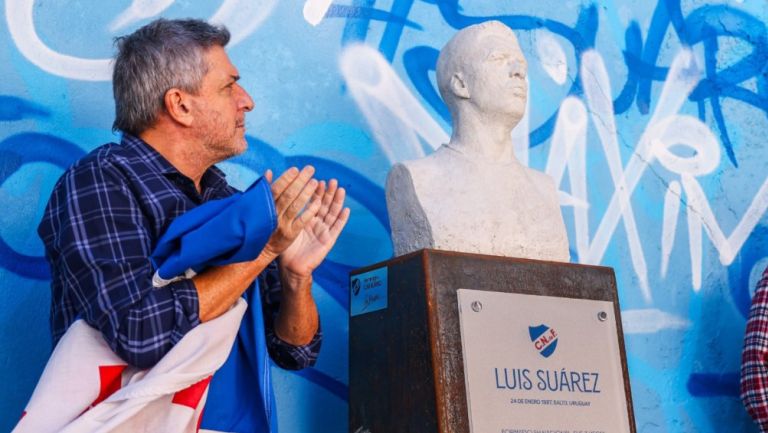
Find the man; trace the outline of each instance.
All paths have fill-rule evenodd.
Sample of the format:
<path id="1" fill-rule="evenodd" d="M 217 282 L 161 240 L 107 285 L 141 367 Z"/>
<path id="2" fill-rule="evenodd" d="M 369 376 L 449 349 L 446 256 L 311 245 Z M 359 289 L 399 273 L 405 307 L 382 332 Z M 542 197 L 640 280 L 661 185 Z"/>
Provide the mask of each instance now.
<path id="1" fill-rule="evenodd" d="M 752 301 L 746 328 L 744 346 L 742 354 L 740 386 L 741 390 L 741 398 L 749 413 L 759 427 L 761 432 L 768 432 L 768 267 L 763 272 L 762 276 L 757 285 Z"/>
<path id="2" fill-rule="evenodd" d="M 239 74 L 223 49 L 229 39 L 229 31 L 197 20 L 159 20 L 117 40 L 118 50 L 114 65 L 113 86 L 116 108 L 114 128 L 123 132 L 122 143 L 101 146 L 67 170 L 55 187 L 38 230 L 52 269 L 52 301 L 51 322 L 54 344 L 78 317 L 100 331 L 113 351 L 133 367 L 148 368 L 157 363 L 189 330 L 226 312 L 258 280 L 263 307 L 266 343 L 271 357 L 283 368 L 298 369 L 315 363 L 321 340 L 317 309 L 311 293 L 312 273 L 335 243 L 349 216 L 349 209 L 343 209 L 345 192 L 334 179 L 327 184 L 313 180 L 314 168 L 289 169 L 271 184 L 277 215 L 277 228 L 260 254 L 254 261 L 208 268 L 192 278 L 179 280 L 160 288 L 152 288 L 153 267 L 149 258 L 157 241 L 175 218 L 206 201 L 228 197 L 235 192 L 214 164 L 246 151 L 245 113 L 253 109 L 253 100 L 238 83 Z"/>

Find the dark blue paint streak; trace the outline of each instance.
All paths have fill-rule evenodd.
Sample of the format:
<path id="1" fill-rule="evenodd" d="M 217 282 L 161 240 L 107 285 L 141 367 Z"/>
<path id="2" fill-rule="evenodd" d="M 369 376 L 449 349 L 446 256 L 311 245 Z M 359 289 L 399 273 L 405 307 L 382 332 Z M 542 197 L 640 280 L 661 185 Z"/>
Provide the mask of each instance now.
<path id="1" fill-rule="evenodd" d="M 0 266 L 17 275 L 27 278 L 37 280 L 46 280 L 50 279 L 50 270 L 48 262 L 43 257 L 37 256 L 33 256 L 22 254 L 16 251 L 0 237 Z"/>
<path id="2" fill-rule="evenodd" d="M 571 42 L 578 54 L 594 46 L 598 25 L 598 14 L 597 7 L 593 5 L 580 9 L 576 27 L 572 28 L 562 23 L 552 20 L 525 15 L 500 15 L 479 17 L 462 15 L 457 0 L 438 0 L 436 3 L 441 14 L 446 23 L 457 30 L 475 24 L 491 20 L 498 20 L 515 30 L 529 30 L 546 29 L 561 36 Z"/>
<path id="3" fill-rule="evenodd" d="M 403 56 L 403 63 L 409 78 L 423 99 L 447 122 L 451 121 L 450 113 L 449 111 L 429 77 L 429 71 L 435 71 L 437 60 L 439 55 L 439 51 L 431 47 L 423 46 L 417 46 L 405 52 Z"/>
<path id="4" fill-rule="evenodd" d="M 389 22 L 386 27 L 379 46 L 379 50 L 386 59 L 391 62 L 394 58 L 395 53 L 404 29 L 403 23 L 397 22 Z M 391 11 L 393 15 L 404 18 L 407 17 L 414 2 L 413 0 L 394 0 Z"/>
<path id="5" fill-rule="evenodd" d="M 316 384 L 324 388 L 344 401 L 348 401 L 349 395 L 348 386 L 345 384 L 314 368 L 306 368 L 306 369 L 295 371 L 295 374 L 304 378 L 311 382 Z"/>
<path id="6" fill-rule="evenodd" d="M 667 12 L 667 7 L 660 1 L 657 5 L 651 20 L 641 60 L 643 64 L 655 66 L 665 34 L 670 22 L 670 18 Z M 638 94 L 636 104 L 639 111 L 643 114 L 648 114 L 650 109 L 650 97 L 652 84 L 652 80 L 641 72 L 647 72 L 647 68 L 640 68 L 636 65 L 628 64 L 628 66 L 636 71 L 643 78 L 639 82 Z M 666 75 L 665 69 L 663 75 L 653 76 L 654 80 L 663 80 Z"/>
<path id="7" fill-rule="evenodd" d="M 688 98 L 694 102 L 709 98 L 716 124 L 721 135 L 721 141 L 732 164 L 738 166 L 733 145 L 727 133 L 727 124 L 723 115 L 720 100 L 726 96 L 751 105 L 765 112 L 768 110 L 768 98 L 765 71 L 768 54 L 768 41 L 765 24 L 760 20 L 740 10 L 720 5 L 705 5 L 694 10 L 687 17 L 683 16 L 679 0 L 661 0 L 656 6 L 649 30 L 641 61 L 629 57 L 627 64 L 641 77 L 636 103 L 641 113 L 648 114 L 650 107 L 651 82 L 664 80 L 669 69 L 656 66 L 663 40 L 670 24 L 684 46 L 691 46 L 702 42 L 705 48 L 706 76 L 697 86 Z M 739 39 L 753 45 L 753 51 L 737 63 L 718 71 L 716 63 L 718 49 L 717 36 L 727 36 Z M 750 78 L 758 78 L 758 93 L 751 92 L 737 85 Z M 703 111 L 699 107 L 700 119 L 705 120 Z"/>
<path id="8" fill-rule="evenodd" d="M 348 18 L 352 19 L 361 18 L 367 21 L 374 20 L 387 22 L 409 27 L 419 30 L 423 30 L 422 26 L 414 22 L 402 17 L 386 11 L 371 8 L 342 5 L 331 5 L 325 15 L 325 18 Z"/>
<path id="9" fill-rule="evenodd" d="M 726 122 L 723 115 L 720 101 L 724 94 L 725 88 L 738 88 L 741 94 L 754 93 L 737 86 L 742 81 L 761 75 L 768 55 L 768 43 L 765 25 L 760 21 L 739 10 L 721 6 L 704 6 L 692 12 L 686 20 L 686 42 L 691 45 L 700 41 L 704 43 L 707 76 L 692 93 L 690 100 L 710 99 L 716 124 L 719 130 L 724 148 L 734 166 L 738 166 L 732 144 L 727 132 Z M 754 47 L 752 53 L 733 65 L 717 72 L 716 56 L 718 51 L 717 36 L 729 36 L 751 43 Z M 766 101 L 764 93 L 756 98 L 735 98 L 743 102 L 754 101 L 753 105 L 762 110 L 766 110 Z"/>
<path id="10" fill-rule="evenodd" d="M 690 394 L 695 397 L 737 397 L 740 395 L 739 388 L 739 373 L 733 373 L 712 374 L 706 373 L 695 373 L 690 375 L 686 385 Z"/>
<path id="11" fill-rule="evenodd" d="M 638 81 L 638 73 L 632 68 L 628 68 L 628 75 L 627 80 L 623 89 L 613 103 L 615 113 L 622 113 L 628 110 L 631 106 L 636 96 Z M 625 44 L 626 48 L 623 52 L 625 63 L 629 64 L 629 59 L 640 58 L 642 51 L 642 33 L 638 23 L 633 21 L 630 25 L 625 34 Z"/>
<path id="12" fill-rule="evenodd" d="M 0 143 L 0 185 L 24 164 L 35 162 L 47 162 L 62 168 L 66 168 L 75 160 L 86 153 L 73 143 L 51 135 L 36 133 L 20 133 L 7 138 Z M 39 280 L 46 280 L 50 278 L 49 265 L 43 256 L 33 256 L 22 254 L 16 251 L 2 239 L 0 239 L 0 266 L 14 273 L 27 278 Z"/>
<path id="13" fill-rule="evenodd" d="M 0 121 L 15 121 L 30 118 L 45 118 L 50 116 L 50 112 L 45 108 L 35 103 L 18 97 L 5 95 L 0 95 Z"/>
<path id="14" fill-rule="evenodd" d="M 342 45 L 345 45 L 349 43 L 363 41 L 367 36 L 370 20 L 371 19 L 361 16 L 350 16 L 345 24 L 345 25 L 342 37 Z M 350 6 L 360 8 L 371 8 L 375 5 L 375 0 L 354 0 Z"/>
<path id="15" fill-rule="evenodd" d="M 64 169 L 80 158 L 85 155 L 85 151 L 72 142 L 48 134 L 27 132 L 11 136 L 0 142 L 0 153 L 17 155 L 11 159 L 17 162 L 0 174 L 0 183 L 2 183 L 22 165 L 33 162 L 47 162 Z M 10 168 L 14 171 L 6 171 Z"/>

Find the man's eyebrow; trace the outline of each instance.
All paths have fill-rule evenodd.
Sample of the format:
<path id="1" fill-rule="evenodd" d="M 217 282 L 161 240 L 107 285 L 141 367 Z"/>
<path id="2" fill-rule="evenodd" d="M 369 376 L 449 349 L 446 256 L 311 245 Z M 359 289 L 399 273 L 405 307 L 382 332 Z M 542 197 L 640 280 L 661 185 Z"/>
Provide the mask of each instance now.
<path id="1" fill-rule="evenodd" d="M 225 82 L 227 83 L 223 85 L 221 89 L 226 88 L 232 85 L 238 81 L 239 81 L 241 77 L 238 75 L 230 75 L 230 79 Z"/>

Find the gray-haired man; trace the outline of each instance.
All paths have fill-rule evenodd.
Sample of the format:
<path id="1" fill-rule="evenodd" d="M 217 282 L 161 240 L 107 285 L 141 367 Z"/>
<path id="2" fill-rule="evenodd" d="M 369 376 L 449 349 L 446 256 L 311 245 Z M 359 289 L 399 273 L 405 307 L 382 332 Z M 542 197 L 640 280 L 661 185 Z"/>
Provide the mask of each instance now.
<path id="1" fill-rule="evenodd" d="M 299 369 L 315 363 L 321 340 L 317 310 L 311 293 L 312 273 L 334 244 L 350 215 L 343 206 L 345 192 L 334 179 L 327 183 L 313 179 L 314 168 L 289 169 L 271 184 L 279 225 L 256 260 L 209 268 L 197 275 L 153 290 L 151 281 L 153 270 L 149 257 L 157 241 L 174 218 L 207 201 L 227 197 L 235 192 L 214 164 L 246 151 L 245 114 L 253 108 L 253 100 L 238 83 L 239 73 L 223 49 L 229 39 L 229 31 L 198 20 L 159 20 L 117 40 L 118 50 L 114 66 L 113 85 L 116 107 L 114 128 L 123 132 L 122 143 L 100 146 L 67 170 L 55 187 L 39 229 L 52 270 L 52 304 L 51 321 L 54 344 L 78 316 L 100 331 L 114 352 L 130 364 L 144 369 L 156 364 L 191 328 L 221 315 L 258 280 L 264 314 L 265 342 L 273 359 L 284 368 Z M 254 424 L 269 425 L 266 420 L 253 420 Z"/>

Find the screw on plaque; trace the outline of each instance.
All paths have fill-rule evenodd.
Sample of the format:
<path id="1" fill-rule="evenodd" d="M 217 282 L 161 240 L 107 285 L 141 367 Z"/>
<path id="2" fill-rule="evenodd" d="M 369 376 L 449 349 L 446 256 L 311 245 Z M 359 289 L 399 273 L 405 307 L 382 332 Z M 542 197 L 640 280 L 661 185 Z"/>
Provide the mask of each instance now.
<path id="1" fill-rule="evenodd" d="M 597 315 L 598 320 L 602 322 L 606 321 L 608 317 L 608 314 L 604 311 L 600 311 Z"/>
<path id="2" fill-rule="evenodd" d="M 471 304 L 471 307 L 474 312 L 479 312 L 481 311 L 483 307 L 481 302 L 477 301 L 473 301 Z"/>

